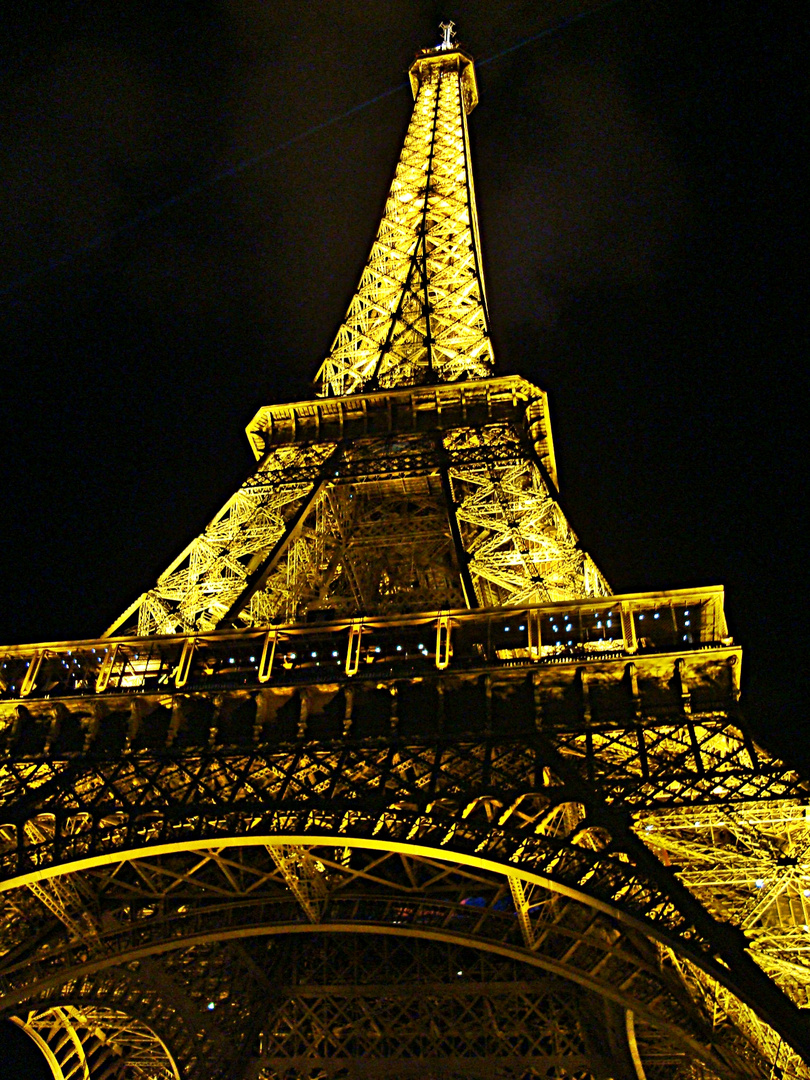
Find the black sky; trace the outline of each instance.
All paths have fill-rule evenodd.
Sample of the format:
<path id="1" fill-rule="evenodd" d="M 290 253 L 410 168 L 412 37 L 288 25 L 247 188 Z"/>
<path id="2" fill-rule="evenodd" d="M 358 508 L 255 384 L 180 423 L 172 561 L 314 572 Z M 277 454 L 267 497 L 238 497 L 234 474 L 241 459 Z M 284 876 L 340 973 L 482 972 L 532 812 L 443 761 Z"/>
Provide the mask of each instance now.
<path id="1" fill-rule="evenodd" d="M 617 592 L 723 583 L 733 634 L 744 645 L 748 712 L 767 740 L 784 743 L 802 734 L 808 681 L 803 634 L 807 605 L 804 246 L 800 220 L 805 182 L 808 24 L 782 4 L 623 0 L 602 7 L 589 0 L 356 4 L 239 2 L 62 3 L 4 7 L 0 56 L 3 110 L 0 168 L 0 338 L 5 355 L 2 395 L 3 503 L 0 642 L 93 637 L 145 589 L 241 482 L 252 464 L 243 428 L 260 404 L 303 397 L 342 317 L 374 235 L 411 107 L 404 74 L 416 48 L 436 42 L 438 19 L 451 16 L 476 60 L 482 102 L 470 120 L 490 313 L 501 370 L 521 372 L 549 391 L 565 507 L 575 528 Z"/>

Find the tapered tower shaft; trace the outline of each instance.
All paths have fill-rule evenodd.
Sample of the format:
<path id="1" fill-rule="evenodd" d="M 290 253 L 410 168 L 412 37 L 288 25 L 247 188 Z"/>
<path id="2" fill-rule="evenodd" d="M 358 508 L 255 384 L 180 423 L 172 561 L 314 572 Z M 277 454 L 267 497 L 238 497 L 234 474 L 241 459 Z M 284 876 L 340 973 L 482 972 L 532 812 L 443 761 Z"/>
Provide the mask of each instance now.
<path id="1" fill-rule="evenodd" d="M 108 629 L 110 634 L 128 626 L 140 634 L 196 632 L 237 625 L 261 626 L 331 615 L 340 617 L 563 600 L 610 592 L 590 557 L 582 551 L 557 499 L 555 461 L 545 393 L 519 377 L 496 377 L 488 324 L 466 118 L 478 99 L 472 59 L 448 42 L 419 53 L 409 72 L 415 105 L 377 235 L 346 315 L 316 379 L 318 396 L 315 401 L 261 408 L 247 429 L 258 463 L 256 471 L 150 588 Z"/>
<path id="2" fill-rule="evenodd" d="M 317 374 L 318 392 L 324 395 L 346 395 L 369 389 L 483 378 L 493 373 L 494 361 L 489 334 L 466 117 L 478 101 L 472 60 L 462 51 L 436 49 L 422 52 L 410 69 L 414 109 L 378 232 L 356 291 L 330 352 Z"/>

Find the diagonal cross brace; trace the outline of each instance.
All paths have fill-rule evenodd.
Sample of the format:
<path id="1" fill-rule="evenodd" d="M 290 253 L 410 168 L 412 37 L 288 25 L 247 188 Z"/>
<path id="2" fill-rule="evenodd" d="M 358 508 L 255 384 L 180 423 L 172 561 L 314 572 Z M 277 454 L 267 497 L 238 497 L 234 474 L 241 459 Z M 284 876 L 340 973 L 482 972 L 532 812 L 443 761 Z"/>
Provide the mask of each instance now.
<path id="1" fill-rule="evenodd" d="M 664 865 L 632 830 L 629 812 L 612 806 L 589 784 L 584 781 L 570 761 L 539 731 L 536 737 L 546 761 L 564 782 L 575 799 L 583 804 L 591 822 L 608 830 L 616 848 L 623 851 L 630 859 L 691 924 L 709 945 L 718 962 L 710 961 L 710 974 L 734 993 L 768 1024 L 806 1061 L 810 1062 L 810 1027 L 798 1006 L 778 987 L 749 955 L 745 935 L 737 926 L 717 920 L 677 877 L 673 869 Z M 700 966 L 707 967 L 705 956 L 694 958 Z"/>
<path id="2" fill-rule="evenodd" d="M 282 534 L 259 564 L 247 577 L 244 587 L 221 620 L 220 625 L 224 627 L 233 622 L 245 608 L 255 594 L 260 591 L 289 546 L 298 536 L 308 515 L 315 504 L 342 453 L 342 445 L 338 444 L 322 465 L 309 493 L 291 518 Z"/>
<path id="3" fill-rule="evenodd" d="M 312 856 L 306 850 L 290 845 L 268 845 L 267 850 L 283 877 L 285 882 L 311 923 L 318 924 L 321 920 L 328 897 L 328 891 L 325 883 Z"/>

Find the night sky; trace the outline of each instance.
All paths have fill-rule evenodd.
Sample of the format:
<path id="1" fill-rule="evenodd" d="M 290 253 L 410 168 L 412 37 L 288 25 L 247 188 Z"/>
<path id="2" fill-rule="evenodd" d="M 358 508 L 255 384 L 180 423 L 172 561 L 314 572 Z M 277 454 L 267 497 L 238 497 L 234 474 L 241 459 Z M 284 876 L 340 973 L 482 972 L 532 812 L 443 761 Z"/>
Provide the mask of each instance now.
<path id="1" fill-rule="evenodd" d="M 310 381 L 332 341 L 370 247 L 410 113 L 405 71 L 417 48 L 438 42 L 437 22 L 450 16 L 477 62 L 481 102 L 470 122 L 485 274 L 500 371 L 519 372 L 549 391 L 564 509 L 617 593 L 723 583 L 731 631 L 743 646 L 747 710 L 765 742 L 786 748 L 803 741 L 808 668 L 803 640 L 807 602 L 804 320 L 800 213 L 806 151 L 807 21 L 790 18 L 790 4 L 669 0 L 417 3 L 303 4 L 259 2 L 61 3 L 4 6 L 1 38 L 0 339 L 5 355 L 2 392 L 2 643 L 96 636 L 144 589 L 214 514 L 252 467 L 244 426 L 262 403 L 311 397 Z"/>

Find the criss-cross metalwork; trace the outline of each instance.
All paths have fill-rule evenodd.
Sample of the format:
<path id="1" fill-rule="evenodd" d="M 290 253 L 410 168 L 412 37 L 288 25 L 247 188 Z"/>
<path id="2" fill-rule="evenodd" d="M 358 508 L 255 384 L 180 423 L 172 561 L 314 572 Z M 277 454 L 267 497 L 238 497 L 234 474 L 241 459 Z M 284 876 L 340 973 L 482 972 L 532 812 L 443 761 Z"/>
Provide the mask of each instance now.
<path id="1" fill-rule="evenodd" d="M 494 363 L 488 327 L 466 117 L 478 100 L 472 61 L 459 49 L 443 50 L 423 54 L 410 70 L 416 103 L 375 242 L 334 343 L 317 376 L 321 394 L 346 396 L 372 387 L 390 388 L 430 382 L 485 378 L 493 373 Z"/>
<path id="2" fill-rule="evenodd" d="M 29 1012 L 15 1021 L 39 1046 L 56 1080 L 87 1080 L 91 1077 L 148 1078 L 152 1080 L 179 1080 L 177 1067 L 163 1042 L 145 1023 L 119 1011 L 92 1005 L 79 1008 L 74 1005 L 62 1005 Z"/>
<path id="3" fill-rule="evenodd" d="M 792 768 L 758 747 L 739 710 L 741 652 L 728 633 L 720 587 L 614 596 L 561 511 L 546 395 L 521 377 L 493 373 L 465 116 L 478 100 L 472 61 L 452 43 L 449 23 L 441 47 L 420 53 L 411 70 L 415 109 L 372 253 L 310 401 L 263 407 L 247 428 L 257 467 L 219 514 L 100 639 L 0 648 L 0 1008 L 38 1043 L 58 1080 L 260 1080 L 370 1078 L 566 1077 L 581 1080 L 809 1080 L 810 932 L 810 787 Z"/>

